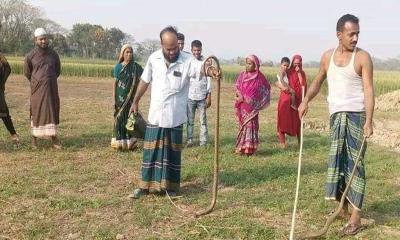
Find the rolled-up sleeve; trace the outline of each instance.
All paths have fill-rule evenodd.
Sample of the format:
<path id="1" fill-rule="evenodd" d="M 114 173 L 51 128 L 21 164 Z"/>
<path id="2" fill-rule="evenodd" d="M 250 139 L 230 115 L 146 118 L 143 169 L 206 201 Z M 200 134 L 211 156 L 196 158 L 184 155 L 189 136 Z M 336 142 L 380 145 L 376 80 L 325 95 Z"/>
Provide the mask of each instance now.
<path id="1" fill-rule="evenodd" d="M 153 68 L 151 58 L 149 58 L 144 69 L 142 74 L 141 77 L 142 80 L 147 83 L 151 83 L 152 81 Z"/>
<path id="2" fill-rule="evenodd" d="M 211 83 L 211 77 L 206 77 L 207 79 L 207 93 L 211 93 L 212 86 Z"/>

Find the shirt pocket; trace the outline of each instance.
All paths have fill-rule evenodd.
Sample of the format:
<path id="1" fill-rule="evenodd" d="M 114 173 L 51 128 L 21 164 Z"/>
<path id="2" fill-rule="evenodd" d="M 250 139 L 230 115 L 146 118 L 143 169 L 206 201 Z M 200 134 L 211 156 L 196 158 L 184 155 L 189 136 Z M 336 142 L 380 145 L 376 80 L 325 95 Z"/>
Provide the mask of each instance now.
<path id="1" fill-rule="evenodd" d="M 170 80 L 171 82 L 171 89 L 178 90 L 181 88 L 182 78 L 182 77 L 173 76 Z"/>

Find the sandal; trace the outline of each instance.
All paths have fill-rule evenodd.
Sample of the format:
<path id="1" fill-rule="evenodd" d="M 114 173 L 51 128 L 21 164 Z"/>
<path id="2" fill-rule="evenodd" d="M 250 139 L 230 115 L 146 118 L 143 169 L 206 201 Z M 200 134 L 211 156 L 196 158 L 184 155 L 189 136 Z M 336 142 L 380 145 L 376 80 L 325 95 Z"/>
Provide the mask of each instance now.
<path id="1" fill-rule="evenodd" d="M 349 222 L 342 228 L 339 234 L 341 237 L 346 236 L 351 236 L 355 235 L 364 229 L 364 226 L 360 224 L 354 224 Z"/>

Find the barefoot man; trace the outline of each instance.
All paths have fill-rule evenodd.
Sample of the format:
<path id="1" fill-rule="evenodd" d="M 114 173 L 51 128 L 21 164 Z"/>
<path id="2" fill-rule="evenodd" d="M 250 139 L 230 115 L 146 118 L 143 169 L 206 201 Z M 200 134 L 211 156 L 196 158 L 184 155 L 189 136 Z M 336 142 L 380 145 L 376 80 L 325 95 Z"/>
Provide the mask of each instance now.
<path id="1" fill-rule="evenodd" d="M 30 83 L 31 92 L 30 105 L 32 140 L 32 148 L 37 148 L 37 138 L 42 138 L 49 137 L 52 139 L 53 147 L 57 149 L 62 148 L 57 137 L 57 127 L 59 123 L 60 100 L 59 99 L 57 78 L 59 77 L 61 68 L 59 56 L 54 50 L 49 47 L 49 42 L 48 35 L 43 28 L 37 28 L 34 33 L 36 47 L 28 53 L 25 59 L 24 73 Z"/>

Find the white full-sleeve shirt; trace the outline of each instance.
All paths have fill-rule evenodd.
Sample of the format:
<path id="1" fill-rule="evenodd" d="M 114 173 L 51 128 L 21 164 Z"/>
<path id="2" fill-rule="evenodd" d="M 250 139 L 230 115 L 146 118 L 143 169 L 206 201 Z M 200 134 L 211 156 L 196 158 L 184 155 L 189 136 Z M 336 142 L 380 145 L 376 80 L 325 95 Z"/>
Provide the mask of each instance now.
<path id="1" fill-rule="evenodd" d="M 171 64 L 167 67 L 165 59 L 161 49 L 151 54 L 147 62 L 141 77 L 142 80 L 147 83 L 151 83 L 151 88 L 150 107 L 148 117 L 148 122 L 153 125 L 164 128 L 172 128 L 181 125 L 187 121 L 187 107 L 189 84 L 190 77 L 195 75 L 191 67 L 191 58 L 185 55 L 180 53 L 176 62 Z"/>

